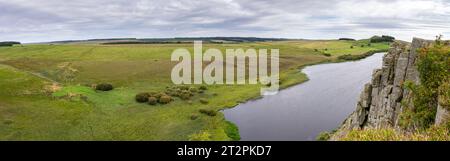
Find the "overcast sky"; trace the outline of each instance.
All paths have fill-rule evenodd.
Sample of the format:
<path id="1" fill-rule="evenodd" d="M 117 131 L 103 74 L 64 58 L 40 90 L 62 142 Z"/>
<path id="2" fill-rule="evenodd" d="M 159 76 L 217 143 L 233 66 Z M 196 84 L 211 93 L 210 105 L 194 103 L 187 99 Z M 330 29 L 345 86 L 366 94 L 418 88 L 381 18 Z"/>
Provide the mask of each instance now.
<path id="1" fill-rule="evenodd" d="M 450 0 L 307 0 L 72 0 L 68 1 L 56 0 L 0 0 L 0 41 L 13 40 L 24 42 L 33 42 L 74 39 L 109 38 L 135 37 L 140 38 L 167 37 L 229 36 L 243 36 L 289 38 L 326 39 L 343 37 L 366 38 L 374 35 L 388 34 L 404 40 L 410 41 L 412 37 L 420 37 L 432 39 L 435 35 L 443 34 L 445 39 L 450 37 Z"/>

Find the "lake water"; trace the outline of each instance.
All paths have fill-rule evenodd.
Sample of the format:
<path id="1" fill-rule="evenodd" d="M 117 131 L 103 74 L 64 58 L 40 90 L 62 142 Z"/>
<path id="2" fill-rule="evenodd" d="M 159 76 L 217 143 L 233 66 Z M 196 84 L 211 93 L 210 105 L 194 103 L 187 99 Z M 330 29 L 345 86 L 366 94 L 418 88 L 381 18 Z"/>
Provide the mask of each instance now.
<path id="1" fill-rule="evenodd" d="M 223 110 L 226 119 L 236 124 L 239 128 L 241 140 L 276 141 L 280 141 L 289 140 L 293 141 L 300 140 L 314 140 L 319 133 L 323 131 L 330 131 L 337 128 L 345 119 L 350 113 L 356 109 L 356 104 L 364 85 L 370 81 L 373 70 L 381 67 L 384 53 L 378 53 L 358 61 L 317 65 L 306 67 L 301 71 L 307 74 L 310 80 L 304 83 L 282 90 L 276 95 L 263 97 L 263 98 L 246 102 L 231 109 Z"/>

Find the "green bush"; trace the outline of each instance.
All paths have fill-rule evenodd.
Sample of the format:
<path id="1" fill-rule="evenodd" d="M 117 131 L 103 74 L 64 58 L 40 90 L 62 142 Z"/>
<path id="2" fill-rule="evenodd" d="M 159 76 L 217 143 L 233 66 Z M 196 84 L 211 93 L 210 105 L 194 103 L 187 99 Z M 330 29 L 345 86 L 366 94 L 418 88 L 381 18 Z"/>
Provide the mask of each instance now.
<path id="1" fill-rule="evenodd" d="M 198 101 L 200 101 L 200 103 L 204 104 L 208 104 L 209 102 L 206 98 L 202 98 Z"/>
<path id="2" fill-rule="evenodd" d="M 196 120 L 199 116 L 195 114 L 192 114 L 190 117 L 191 120 Z"/>
<path id="3" fill-rule="evenodd" d="M 329 132 L 321 132 L 316 138 L 317 141 L 328 141 L 329 140 L 331 136 Z"/>
<path id="4" fill-rule="evenodd" d="M 417 68 L 420 74 L 420 84 L 418 85 L 411 82 L 405 82 L 404 87 L 412 91 L 412 101 L 414 106 L 409 108 L 402 113 L 400 122 L 403 128 L 411 127 L 418 128 L 427 128 L 433 124 L 437 110 L 437 106 L 440 100 L 438 98 L 443 99 L 448 91 L 442 91 L 448 84 L 450 76 L 450 47 L 442 45 L 439 38 L 433 46 L 424 48 L 419 50 L 419 54 L 417 60 Z"/>
<path id="5" fill-rule="evenodd" d="M 324 56 L 330 57 L 332 55 L 328 53 L 323 53 Z"/>
<path id="6" fill-rule="evenodd" d="M 184 90 L 183 90 L 180 95 L 180 98 L 184 100 L 186 100 L 190 99 L 191 95 L 192 97 L 193 95 L 190 91 Z"/>
<path id="7" fill-rule="evenodd" d="M 201 90 L 207 90 L 207 87 L 204 85 L 203 85 L 198 88 Z"/>
<path id="8" fill-rule="evenodd" d="M 171 102 L 172 100 L 171 96 L 166 95 L 162 95 L 159 99 L 159 103 L 163 104 L 167 104 Z"/>
<path id="9" fill-rule="evenodd" d="M 228 121 L 226 121 L 226 125 L 227 125 L 225 129 L 225 132 L 229 138 L 230 138 L 234 141 L 239 141 L 241 139 L 240 136 L 238 128 L 236 125 Z"/>
<path id="10" fill-rule="evenodd" d="M 197 88 L 193 87 L 190 87 L 189 90 L 191 93 L 197 93 L 198 92 Z"/>
<path id="11" fill-rule="evenodd" d="M 145 92 L 141 93 L 140 93 L 135 96 L 135 100 L 140 103 L 143 103 L 148 102 L 149 98 L 151 95 L 149 93 Z"/>
<path id="12" fill-rule="evenodd" d="M 217 114 L 217 112 L 215 110 L 201 109 L 200 108 L 199 112 L 206 115 L 211 116 L 216 116 Z"/>
<path id="13" fill-rule="evenodd" d="M 159 100 L 155 97 L 149 97 L 148 99 L 148 103 L 151 105 L 156 105 L 158 101 Z"/>
<path id="14" fill-rule="evenodd" d="M 395 38 L 391 36 L 383 35 L 384 36 L 379 37 L 381 36 L 372 36 L 374 37 L 370 38 L 370 42 L 373 43 L 388 42 L 392 42 L 396 39 Z"/>
<path id="15" fill-rule="evenodd" d="M 105 83 L 100 83 L 102 84 L 98 84 L 96 87 L 96 90 L 103 91 L 108 91 L 113 90 L 113 86 L 111 84 Z"/>
<path id="16" fill-rule="evenodd" d="M 351 49 L 355 48 L 353 47 L 355 46 L 350 46 Z"/>

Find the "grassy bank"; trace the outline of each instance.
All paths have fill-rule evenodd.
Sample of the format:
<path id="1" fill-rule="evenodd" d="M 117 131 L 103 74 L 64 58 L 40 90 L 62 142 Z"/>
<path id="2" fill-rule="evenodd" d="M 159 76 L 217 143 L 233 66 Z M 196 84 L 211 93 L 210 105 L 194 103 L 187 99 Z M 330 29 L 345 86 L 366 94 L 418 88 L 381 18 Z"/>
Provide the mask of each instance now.
<path id="1" fill-rule="evenodd" d="M 138 103 L 134 100 L 136 94 L 142 92 L 162 92 L 173 85 L 170 78 L 171 69 L 177 62 L 170 62 L 170 55 L 175 49 L 186 48 L 192 52 L 192 44 L 156 44 L 134 45 L 97 45 L 93 44 L 79 45 L 29 45 L 0 48 L 0 116 L 0 140 L 235 140 L 239 139 L 238 130 L 233 124 L 226 121 L 222 113 L 218 112 L 214 117 L 199 112 L 200 108 L 215 111 L 232 107 L 239 103 L 259 96 L 260 85 L 215 85 L 207 86 L 207 90 L 203 93 L 198 93 L 186 100 L 178 98 L 168 104 L 151 105 Z M 306 81 L 306 75 L 297 71 L 299 68 L 307 65 L 325 62 L 337 61 L 339 56 L 347 54 L 360 55 L 369 51 L 389 48 L 387 43 L 378 43 L 363 47 L 359 44 L 367 44 L 366 40 L 360 41 L 331 41 L 285 41 L 231 44 L 204 44 L 203 49 L 212 48 L 218 48 L 224 52 L 226 48 L 255 48 L 280 49 L 280 79 L 284 88 Z M 99 83 L 110 83 L 114 85 L 114 90 L 105 92 L 97 91 L 90 87 Z"/>

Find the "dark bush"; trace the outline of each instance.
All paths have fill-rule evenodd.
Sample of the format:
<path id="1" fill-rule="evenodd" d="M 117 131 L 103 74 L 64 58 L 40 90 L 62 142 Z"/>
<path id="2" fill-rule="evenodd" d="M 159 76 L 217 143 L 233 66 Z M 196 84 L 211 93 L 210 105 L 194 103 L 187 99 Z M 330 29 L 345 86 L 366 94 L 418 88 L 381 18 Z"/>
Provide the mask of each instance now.
<path id="1" fill-rule="evenodd" d="M 158 101 L 159 100 L 155 97 L 149 97 L 148 99 L 148 103 L 151 105 L 156 105 Z"/>
<path id="2" fill-rule="evenodd" d="M 189 90 L 191 93 L 197 93 L 198 92 L 197 88 L 193 87 L 190 87 Z"/>
<path id="3" fill-rule="evenodd" d="M 203 85 L 198 88 L 201 90 L 207 90 L 207 87 L 204 85 Z"/>
<path id="4" fill-rule="evenodd" d="M 13 46 L 15 44 L 22 44 L 19 42 L 10 41 L 6 41 L 4 42 L 0 42 L 0 47 L 5 46 Z"/>
<path id="5" fill-rule="evenodd" d="M 184 100 L 186 100 L 190 99 L 191 95 L 192 97 L 193 95 L 190 91 L 184 90 L 183 90 L 180 95 L 180 98 Z"/>
<path id="6" fill-rule="evenodd" d="M 359 47 L 365 47 L 365 45 L 363 44 Z"/>
<path id="7" fill-rule="evenodd" d="M 100 83 L 102 84 L 98 84 L 96 87 L 96 90 L 103 91 L 108 91 L 113 90 L 113 86 L 111 84 L 105 83 Z"/>
<path id="8" fill-rule="evenodd" d="M 217 114 L 217 112 L 213 110 L 201 109 L 200 108 L 199 112 L 206 115 L 211 116 L 216 116 Z"/>
<path id="9" fill-rule="evenodd" d="M 202 98 L 198 101 L 200 101 L 200 103 L 204 104 L 208 104 L 209 102 L 206 98 Z"/>
<path id="10" fill-rule="evenodd" d="M 384 36 L 379 37 L 381 36 L 372 36 L 374 37 L 370 38 L 370 42 L 372 43 L 387 42 L 392 42 L 396 39 L 395 38 L 391 36 L 383 35 Z"/>
<path id="11" fill-rule="evenodd" d="M 371 44 L 370 42 L 369 44 L 366 45 L 370 47 L 371 45 Z"/>
<path id="12" fill-rule="evenodd" d="M 190 117 L 191 120 L 196 120 L 199 116 L 195 114 L 192 114 Z"/>
<path id="13" fill-rule="evenodd" d="M 339 38 L 339 40 L 350 41 L 357 41 L 355 39 L 349 38 Z"/>
<path id="14" fill-rule="evenodd" d="M 353 47 L 355 46 L 350 46 L 351 49 L 355 48 Z"/>
<path id="15" fill-rule="evenodd" d="M 314 49 L 315 52 L 318 52 L 318 49 Z"/>
<path id="16" fill-rule="evenodd" d="M 382 52 L 386 52 L 388 50 L 383 49 L 381 50 L 373 50 L 360 55 L 355 55 L 347 54 L 339 56 L 338 59 L 345 60 L 359 60 L 367 57 L 372 55 L 376 53 Z"/>
<path id="17" fill-rule="evenodd" d="M 328 53 L 323 53 L 324 56 L 330 57 L 332 55 Z"/>
<path id="18" fill-rule="evenodd" d="M 145 92 L 144 93 L 140 93 L 135 96 L 135 100 L 140 103 L 143 103 L 148 102 L 149 98 L 151 95 L 149 93 Z"/>
<path id="19" fill-rule="evenodd" d="M 171 96 L 166 95 L 162 95 L 159 99 L 159 103 L 163 104 L 167 104 L 171 102 L 172 100 Z"/>

